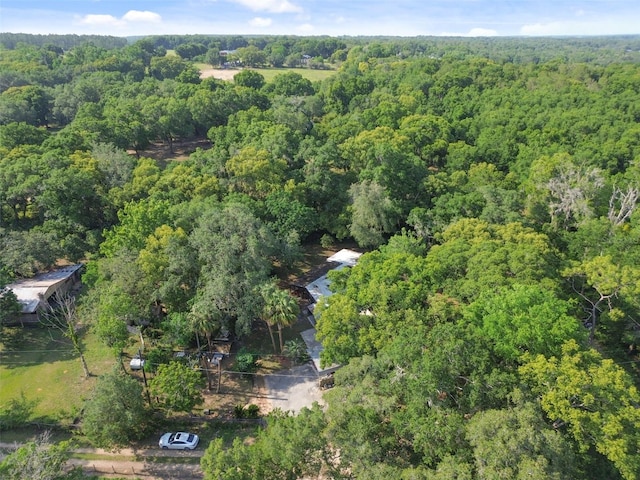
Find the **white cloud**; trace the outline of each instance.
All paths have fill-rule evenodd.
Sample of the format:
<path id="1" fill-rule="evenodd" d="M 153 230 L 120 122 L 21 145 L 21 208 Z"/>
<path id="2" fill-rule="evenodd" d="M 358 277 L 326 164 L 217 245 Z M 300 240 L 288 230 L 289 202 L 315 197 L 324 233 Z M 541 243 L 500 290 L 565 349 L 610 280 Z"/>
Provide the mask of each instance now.
<path id="1" fill-rule="evenodd" d="M 530 35 L 534 36 L 543 35 L 557 35 L 565 33 L 564 28 L 559 22 L 554 22 L 545 24 L 539 23 L 527 25 L 523 25 L 520 30 L 520 33 L 524 35 Z"/>
<path id="2" fill-rule="evenodd" d="M 148 11 L 139 11 L 131 10 L 120 18 L 117 18 L 111 15 L 95 14 L 88 14 L 77 19 L 77 23 L 93 27 L 125 28 L 133 24 L 146 23 L 161 23 L 162 19 L 161 16 L 156 13 Z"/>
<path id="3" fill-rule="evenodd" d="M 583 35 L 599 35 L 632 34 L 637 31 L 637 23 L 634 17 L 631 16 L 627 18 L 601 16 L 600 18 L 577 21 L 558 21 L 546 23 L 539 23 L 523 25 L 520 29 L 520 34 L 531 36 L 560 36 Z"/>
<path id="4" fill-rule="evenodd" d="M 497 36 L 498 32 L 495 30 L 476 27 L 477 28 L 473 28 L 466 33 L 444 32 L 440 33 L 440 36 L 457 37 L 480 37 Z"/>
<path id="5" fill-rule="evenodd" d="M 296 30 L 299 32 L 303 34 L 308 34 L 314 31 L 314 26 L 308 23 L 297 25 Z"/>
<path id="6" fill-rule="evenodd" d="M 242 5 L 254 11 L 266 11 L 272 13 L 300 13 L 303 11 L 302 7 L 296 5 L 286 0 L 230 0 L 241 5 Z"/>
<path id="7" fill-rule="evenodd" d="M 121 18 L 125 21 L 132 22 L 142 22 L 159 23 L 163 20 L 159 14 L 149 11 L 144 11 L 130 10 Z"/>
<path id="8" fill-rule="evenodd" d="M 80 24 L 94 26 L 122 26 L 123 22 L 115 17 L 111 15 L 88 14 L 80 18 L 79 21 Z"/>
<path id="9" fill-rule="evenodd" d="M 271 25 L 272 23 L 272 19 L 270 18 L 255 17 L 249 21 L 249 24 L 254 27 L 267 27 Z"/>
<path id="10" fill-rule="evenodd" d="M 479 28 L 474 28 L 470 30 L 466 36 L 472 37 L 491 36 L 495 36 L 498 34 L 496 30 L 491 29 Z"/>

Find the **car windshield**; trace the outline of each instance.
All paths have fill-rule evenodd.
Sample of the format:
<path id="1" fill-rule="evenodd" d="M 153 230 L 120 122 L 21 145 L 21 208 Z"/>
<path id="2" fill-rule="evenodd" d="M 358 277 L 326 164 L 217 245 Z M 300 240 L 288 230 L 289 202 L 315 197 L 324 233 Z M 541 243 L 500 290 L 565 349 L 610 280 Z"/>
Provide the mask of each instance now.
<path id="1" fill-rule="evenodd" d="M 193 442 L 194 438 L 194 435 L 193 434 L 189 434 L 188 437 L 187 441 L 189 442 Z"/>

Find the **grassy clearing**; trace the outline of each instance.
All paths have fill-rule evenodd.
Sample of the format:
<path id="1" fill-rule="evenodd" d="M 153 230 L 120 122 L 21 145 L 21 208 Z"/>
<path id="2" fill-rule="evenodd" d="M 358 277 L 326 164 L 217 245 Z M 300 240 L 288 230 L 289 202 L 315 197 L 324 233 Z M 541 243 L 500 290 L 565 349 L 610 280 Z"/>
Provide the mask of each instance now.
<path id="1" fill-rule="evenodd" d="M 267 83 L 271 82 L 278 75 L 283 73 L 292 72 L 298 73 L 303 77 L 311 81 L 312 82 L 321 81 L 332 76 L 336 73 L 336 70 L 322 70 L 303 68 L 250 68 L 250 70 L 254 70 L 262 75 Z M 211 64 L 196 63 L 195 66 L 202 72 L 212 70 Z M 230 72 L 233 70 L 212 69 L 222 72 Z"/>
<path id="2" fill-rule="evenodd" d="M 49 434 L 49 438 L 52 443 L 56 443 L 69 440 L 74 436 L 70 432 L 57 429 L 36 429 L 33 427 L 24 427 L 0 432 L 0 438 L 3 443 L 14 444 L 21 444 L 36 440 L 37 437 L 45 432 L 45 430 L 48 430 Z"/>
<path id="3" fill-rule="evenodd" d="M 256 68 L 255 70 L 265 77 L 266 82 L 271 82 L 278 75 L 283 73 L 292 72 L 298 73 L 305 78 L 313 82 L 323 80 L 335 74 L 336 70 L 320 70 L 304 68 Z"/>
<path id="4" fill-rule="evenodd" d="M 5 405 L 9 400 L 19 398 L 23 393 L 27 400 L 36 402 L 32 420 L 47 423 L 59 422 L 63 424 L 71 423 L 95 384 L 96 375 L 110 368 L 115 362 L 112 352 L 101 344 L 91 333 L 85 333 L 83 339 L 86 353 L 85 358 L 93 376 L 85 380 L 79 359 L 73 352 L 70 342 L 57 331 L 38 327 L 16 327 L 7 330 L 4 344 L 0 348 L 0 405 Z"/>

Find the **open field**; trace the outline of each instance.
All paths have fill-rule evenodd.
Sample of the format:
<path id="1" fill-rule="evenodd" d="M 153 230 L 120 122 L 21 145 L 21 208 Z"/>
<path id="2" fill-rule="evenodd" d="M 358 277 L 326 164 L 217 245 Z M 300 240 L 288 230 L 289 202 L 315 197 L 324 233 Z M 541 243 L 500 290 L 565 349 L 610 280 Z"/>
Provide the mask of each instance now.
<path id="1" fill-rule="evenodd" d="M 19 398 L 22 392 L 26 399 L 37 402 L 34 411 L 34 417 L 44 422 L 55 420 L 65 423 L 71 422 L 78 413 L 85 399 L 92 389 L 98 374 L 111 368 L 115 361 L 113 353 L 101 344 L 93 334 L 87 333 L 83 338 L 86 351 L 85 357 L 92 377 L 85 379 L 79 359 L 73 352 L 70 342 L 61 336 L 58 331 L 36 327 L 15 327 L 6 329 L 7 334 L 0 350 L 0 405 L 4 406 L 8 400 Z"/>
<path id="2" fill-rule="evenodd" d="M 266 82 L 270 82 L 274 79 L 276 75 L 288 72 L 293 72 L 298 73 L 312 82 L 323 80 L 335 74 L 336 70 L 321 70 L 302 68 L 251 68 L 264 76 Z M 208 65 L 200 65 L 201 71 L 201 78 L 213 77 L 218 79 L 231 81 L 236 74 L 242 70 L 238 69 L 216 69 L 212 68 Z"/>

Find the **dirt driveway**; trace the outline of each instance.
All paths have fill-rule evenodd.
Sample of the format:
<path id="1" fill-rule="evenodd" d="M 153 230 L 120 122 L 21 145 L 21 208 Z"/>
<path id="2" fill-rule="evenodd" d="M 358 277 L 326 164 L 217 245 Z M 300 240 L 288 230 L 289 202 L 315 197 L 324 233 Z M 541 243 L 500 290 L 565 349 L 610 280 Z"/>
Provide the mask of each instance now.
<path id="1" fill-rule="evenodd" d="M 322 391 L 318 385 L 318 373 L 311 363 L 306 364 L 279 371 L 275 374 L 265 375 L 264 380 L 266 395 L 271 409 L 279 408 L 284 411 L 289 411 L 296 413 L 305 407 L 311 407 L 315 401 L 323 405 Z"/>
<path id="2" fill-rule="evenodd" d="M 68 461 L 69 465 L 80 466 L 86 474 L 102 478 L 132 478 L 144 480 L 201 480 L 204 476 L 199 464 L 199 459 L 204 453 L 204 449 L 200 448 L 194 451 L 176 451 L 153 449 L 123 449 L 113 452 L 100 449 L 86 448 L 73 449 L 75 456 Z M 16 444 L 0 443 L 0 459 L 17 448 Z M 83 454 L 97 458 L 87 459 L 78 458 Z M 194 459 L 188 463 L 184 463 L 187 458 Z M 170 459 L 176 458 L 175 463 Z"/>

